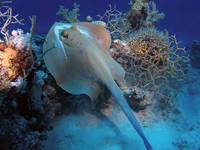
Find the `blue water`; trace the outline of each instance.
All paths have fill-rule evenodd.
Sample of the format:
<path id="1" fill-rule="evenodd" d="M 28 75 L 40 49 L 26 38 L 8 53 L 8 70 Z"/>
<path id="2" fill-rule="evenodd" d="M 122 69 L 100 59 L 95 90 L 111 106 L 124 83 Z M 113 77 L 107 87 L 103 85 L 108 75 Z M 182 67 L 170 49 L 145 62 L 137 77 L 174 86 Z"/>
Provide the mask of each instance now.
<path id="1" fill-rule="evenodd" d="M 94 0 L 96 1 L 88 0 L 75 0 L 77 1 L 69 0 L 27 0 L 29 1 L 23 0 L 15 0 L 13 4 L 12 4 L 14 8 L 14 12 L 19 13 L 25 20 L 25 28 L 28 30 L 30 26 L 30 22 L 29 21 L 28 16 L 36 15 L 38 19 L 38 23 L 37 30 L 38 33 L 43 33 L 47 32 L 55 20 L 60 19 L 55 15 L 59 7 L 59 5 L 63 5 L 67 8 L 71 8 L 74 2 L 80 4 L 80 11 L 81 15 L 80 18 L 84 20 L 87 15 L 90 15 L 94 17 L 98 14 L 103 14 L 108 7 L 109 4 L 118 6 L 117 7 L 120 11 L 125 12 L 129 9 L 129 0 Z M 175 0 L 171 1 L 167 0 L 155 0 L 156 3 L 159 10 L 165 13 L 166 16 L 165 19 L 160 22 L 159 27 L 168 30 L 171 34 L 176 34 L 178 38 L 186 44 L 190 44 L 194 40 L 198 40 L 200 37 L 200 31 L 199 27 L 200 23 L 200 8 L 199 10 L 200 1 L 196 0 L 189 0 L 191 1 L 183 0 Z"/>

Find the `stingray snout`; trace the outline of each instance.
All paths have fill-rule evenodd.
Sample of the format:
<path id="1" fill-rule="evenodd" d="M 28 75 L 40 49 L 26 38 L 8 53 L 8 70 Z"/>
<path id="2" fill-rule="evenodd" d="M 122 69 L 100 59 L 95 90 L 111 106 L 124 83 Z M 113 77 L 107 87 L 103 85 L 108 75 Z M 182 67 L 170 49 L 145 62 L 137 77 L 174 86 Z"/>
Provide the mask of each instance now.
<path id="1" fill-rule="evenodd" d="M 66 38 L 70 37 L 69 36 L 69 34 L 67 30 L 63 30 L 62 32 L 61 30 L 61 37 Z"/>

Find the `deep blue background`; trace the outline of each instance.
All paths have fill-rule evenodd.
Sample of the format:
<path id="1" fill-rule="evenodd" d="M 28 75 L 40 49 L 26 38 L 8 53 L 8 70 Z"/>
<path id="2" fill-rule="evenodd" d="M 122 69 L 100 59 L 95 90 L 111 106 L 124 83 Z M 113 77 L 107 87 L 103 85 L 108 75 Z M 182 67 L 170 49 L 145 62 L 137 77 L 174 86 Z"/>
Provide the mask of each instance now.
<path id="1" fill-rule="evenodd" d="M 71 0 L 13 0 L 13 9 L 15 13 L 19 13 L 21 17 L 25 19 L 24 23 L 26 23 L 25 27 L 20 27 L 28 31 L 30 26 L 30 22 L 27 16 L 36 15 L 37 17 L 37 33 L 46 33 L 54 22 L 59 19 L 56 15 L 59 5 L 63 5 L 68 8 L 72 7 L 73 2 L 80 4 L 80 9 L 81 19 L 84 19 L 88 15 L 95 16 L 98 14 L 103 14 L 108 6 L 109 4 L 116 5 L 119 10 L 125 12 L 129 9 L 129 0 L 75 0 L 77 1 Z M 183 41 L 185 45 L 190 43 L 194 40 L 200 40 L 200 0 L 155 0 L 156 3 L 159 10 L 165 13 L 166 17 L 165 20 L 162 20 L 159 25 L 159 28 L 166 29 L 172 34 L 176 34 L 179 40 Z"/>

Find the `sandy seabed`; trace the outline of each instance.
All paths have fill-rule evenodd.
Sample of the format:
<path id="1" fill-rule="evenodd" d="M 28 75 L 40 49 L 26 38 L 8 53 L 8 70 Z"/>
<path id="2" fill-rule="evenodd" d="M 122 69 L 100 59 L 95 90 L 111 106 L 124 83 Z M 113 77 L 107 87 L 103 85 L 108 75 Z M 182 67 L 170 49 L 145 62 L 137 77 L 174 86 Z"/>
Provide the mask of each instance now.
<path id="1" fill-rule="evenodd" d="M 84 112 L 81 114 L 72 114 L 64 115 L 56 119 L 53 123 L 53 130 L 49 132 L 49 136 L 48 140 L 44 144 L 46 150 L 145 150 L 143 143 L 122 112 L 115 104 L 110 104 L 113 105 L 106 109 L 101 112 Z M 176 99 L 176 106 L 180 113 L 179 117 L 175 120 L 166 119 L 162 118 L 157 118 L 155 122 L 150 119 L 152 123 L 145 123 L 144 130 L 146 136 L 149 140 L 155 150 L 199 150 L 200 148 L 200 106 L 200 85 L 198 81 L 194 83 L 186 85 L 182 87 L 182 90 Z M 193 93 L 189 92 L 188 88 L 192 88 L 190 86 L 194 89 Z"/>

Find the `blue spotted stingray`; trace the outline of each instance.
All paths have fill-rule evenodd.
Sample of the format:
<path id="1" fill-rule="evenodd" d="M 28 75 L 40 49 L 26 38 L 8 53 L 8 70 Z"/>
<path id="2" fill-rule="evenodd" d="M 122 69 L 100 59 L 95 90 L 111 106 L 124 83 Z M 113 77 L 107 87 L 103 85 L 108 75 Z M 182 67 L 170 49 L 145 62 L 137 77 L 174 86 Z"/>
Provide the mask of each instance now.
<path id="1" fill-rule="evenodd" d="M 111 93 L 117 103 L 123 111 L 130 122 L 142 139 L 144 143 L 147 150 L 152 150 L 152 148 L 145 136 L 139 123 L 134 115 L 131 110 L 121 90 L 116 83 L 115 80 L 119 82 L 123 82 L 125 73 L 124 69 L 108 54 L 108 50 L 110 47 L 111 42 L 111 38 L 109 32 L 100 24 L 81 22 L 83 23 L 75 23 L 71 24 L 63 23 L 55 23 L 50 30 L 47 36 L 43 47 L 44 59 L 46 65 L 48 70 L 52 74 L 56 81 L 58 85 L 66 91 L 72 94 L 76 95 L 85 94 L 89 96 L 92 100 L 96 99 L 100 93 L 101 89 L 101 85 L 106 86 Z"/>

